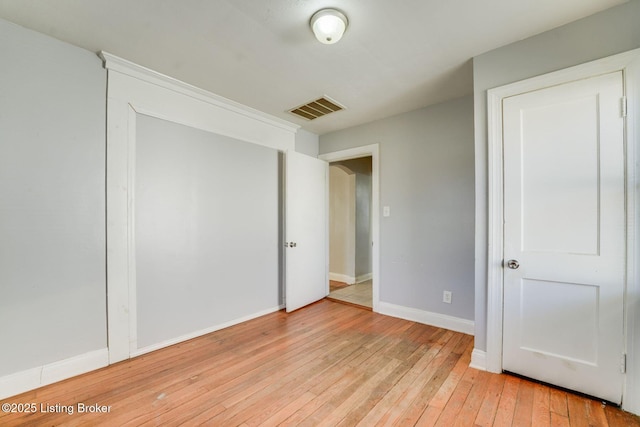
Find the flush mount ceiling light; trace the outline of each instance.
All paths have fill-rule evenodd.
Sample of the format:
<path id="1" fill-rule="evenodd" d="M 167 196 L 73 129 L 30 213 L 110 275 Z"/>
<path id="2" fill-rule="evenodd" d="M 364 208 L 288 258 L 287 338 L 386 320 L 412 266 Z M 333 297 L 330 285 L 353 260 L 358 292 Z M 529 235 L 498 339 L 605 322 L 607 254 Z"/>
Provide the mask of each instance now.
<path id="1" fill-rule="evenodd" d="M 318 41 L 324 44 L 333 44 L 339 41 L 342 37 L 347 27 L 348 23 L 347 17 L 342 13 L 335 9 L 323 9 L 318 11 L 311 17 L 310 26 Z"/>

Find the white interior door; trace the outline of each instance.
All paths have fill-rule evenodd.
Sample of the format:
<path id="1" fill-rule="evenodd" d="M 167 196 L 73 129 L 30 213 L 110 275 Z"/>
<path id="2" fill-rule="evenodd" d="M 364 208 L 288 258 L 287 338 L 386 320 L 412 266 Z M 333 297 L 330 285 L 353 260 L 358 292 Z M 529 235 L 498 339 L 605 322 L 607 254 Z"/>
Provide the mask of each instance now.
<path id="1" fill-rule="evenodd" d="M 286 193 L 285 257 L 286 267 L 286 311 L 290 312 L 324 298 L 328 292 L 327 234 L 328 214 L 327 199 L 327 184 L 328 162 L 289 150 L 286 154 Z"/>
<path id="2" fill-rule="evenodd" d="M 625 259 L 624 142 L 620 100 L 623 94 L 622 72 L 617 72 L 523 94 L 505 99 L 503 105 L 504 159 L 504 288 L 503 369 L 617 403 L 621 402 L 623 379 L 621 364 L 623 353 L 623 311 Z"/>

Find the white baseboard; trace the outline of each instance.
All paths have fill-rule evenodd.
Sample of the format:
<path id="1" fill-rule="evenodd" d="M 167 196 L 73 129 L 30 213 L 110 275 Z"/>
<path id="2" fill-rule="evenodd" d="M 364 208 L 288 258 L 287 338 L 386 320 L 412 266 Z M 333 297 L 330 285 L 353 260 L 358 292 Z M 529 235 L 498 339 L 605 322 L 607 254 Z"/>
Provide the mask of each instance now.
<path id="1" fill-rule="evenodd" d="M 278 311 L 286 307 L 284 305 L 280 305 L 255 313 L 220 324 L 186 334 L 178 337 L 163 341 L 159 343 L 151 345 L 131 351 L 130 357 L 134 357 L 157 350 L 191 339 L 235 325 L 244 322 Z"/>
<path id="2" fill-rule="evenodd" d="M 371 273 L 367 273 L 356 277 L 355 282 L 358 283 L 364 282 L 372 279 L 373 278 L 373 274 Z"/>
<path id="3" fill-rule="evenodd" d="M 108 365 L 108 348 L 93 351 L 59 361 L 11 374 L 0 378 L 0 400 L 59 381 L 97 369 L 104 367 Z"/>
<path id="4" fill-rule="evenodd" d="M 408 320 L 417 322 L 471 335 L 474 335 L 475 324 L 474 321 L 455 317 L 397 305 L 384 302 L 380 302 L 378 308 L 379 313 Z"/>
<path id="5" fill-rule="evenodd" d="M 480 370 L 485 371 L 487 370 L 486 361 L 486 352 L 478 349 L 474 348 L 471 355 L 471 361 L 469 366 L 476 369 Z"/>
<path id="6" fill-rule="evenodd" d="M 329 280 L 350 284 L 360 283 L 372 279 L 373 275 L 372 273 L 368 273 L 354 277 L 339 273 L 335 273 L 329 272 Z"/>
<path id="7" fill-rule="evenodd" d="M 356 283 L 356 277 L 352 276 L 345 275 L 345 274 L 329 272 L 329 279 L 333 281 L 336 281 L 349 284 L 353 284 Z"/>

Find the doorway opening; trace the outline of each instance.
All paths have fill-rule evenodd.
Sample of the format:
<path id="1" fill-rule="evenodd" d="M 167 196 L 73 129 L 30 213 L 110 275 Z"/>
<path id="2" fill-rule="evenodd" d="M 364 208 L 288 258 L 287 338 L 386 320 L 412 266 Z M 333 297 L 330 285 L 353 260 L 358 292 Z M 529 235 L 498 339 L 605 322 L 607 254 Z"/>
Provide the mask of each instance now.
<path id="1" fill-rule="evenodd" d="M 329 164 L 329 268 L 330 290 L 328 298 L 334 300 L 372 309 L 373 305 L 373 262 L 372 229 L 373 176 L 372 169 L 372 155 L 345 160 L 336 161 Z"/>
<path id="2" fill-rule="evenodd" d="M 371 228 L 372 264 L 371 270 L 372 274 L 372 311 L 379 312 L 381 282 L 380 267 L 380 202 L 379 198 L 380 190 L 380 162 L 379 143 L 367 145 L 355 147 L 326 153 L 319 156 L 320 159 L 330 163 L 366 157 L 371 157 L 372 168 L 371 179 L 371 205 L 370 209 L 371 223 Z M 327 261 L 329 258 L 329 234 L 327 231 Z M 327 296 L 330 292 L 330 285 L 328 280 L 326 286 Z M 329 178 L 327 175 L 327 189 L 329 186 Z"/>

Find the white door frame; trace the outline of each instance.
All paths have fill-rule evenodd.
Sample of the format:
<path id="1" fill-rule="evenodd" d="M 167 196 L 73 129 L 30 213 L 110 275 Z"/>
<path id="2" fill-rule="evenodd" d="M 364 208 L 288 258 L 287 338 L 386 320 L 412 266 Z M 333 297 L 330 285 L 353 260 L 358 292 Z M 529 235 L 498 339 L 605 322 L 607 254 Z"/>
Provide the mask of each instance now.
<path id="1" fill-rule="evenodd" d="M 486 369 L 491 372 L 502 372 L 503 302 L 503 179 L 502 100 L 507 97 L 602 74 L 623 70 L 625 92 L 627 99 L 627 114 L 625 122 L 627 249 L 626 264 L 625 325 L 625 343 L 627 355 L 627 372 L 623 394 L 623 409 L 640 414 L 640 337 L 640 312 L 637 308 L 640 304 L 640 266 L 636 258 L 640 251 L 640 169 L 637 165 L 640 160 L 640 48 L 631 51 L 489 90 L 487 94 L 488 128 L 488 243 L 487 338 Z"/>
<path id="2" fill-rule="evenodd" d="M 372 224 L 372 240 L 373 244 L 372 253 L 372 270 L 373 275 L 372 288 L 372 311 L 379 312 L 380 267 L 380 249 L 379 204 L 379 144 L 372 144 L 364 146 L 333 152 L 323 154 L 318 156 L 319 159 L 324 160 L 330 163 L 340 161 L 370 156 L 372 157 L 372 204 L 371 208 Z M 327 247 L 329 247 L 329 236 L 327 232 Z"/>

